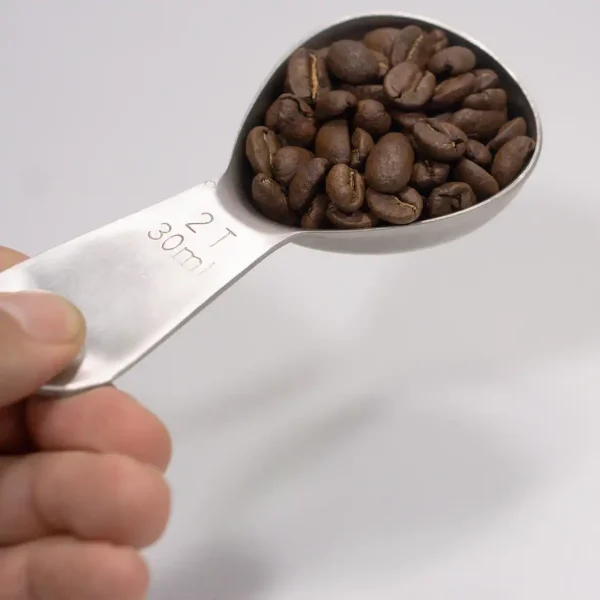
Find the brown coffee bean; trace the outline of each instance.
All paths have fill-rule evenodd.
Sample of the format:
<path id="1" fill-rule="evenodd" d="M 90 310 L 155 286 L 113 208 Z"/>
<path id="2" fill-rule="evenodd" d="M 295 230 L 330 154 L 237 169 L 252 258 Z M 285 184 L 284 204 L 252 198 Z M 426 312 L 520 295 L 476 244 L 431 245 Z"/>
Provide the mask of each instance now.
<path id="1" fill-rule="evenodd" d="M 351 84 L 363 84 L 376 81 L 379 71 L 379 65 L 376 55 L 362 43 L 354 40 L 341 40 L 333 43 L 330 47 L 327 57 L 327 66 L 332 73 L 341 80 Z"/>
<path id="2" fill-rule="evenodd" d="M 365 170 L 365 179 L 369 186 L 383 193 L 396 193 L 406 186 L 410 178 L 414 161 L 414 150 L 407 138 L 402 133 L 388 133 L 379 140 L 367 158 Z"/>
<path id="3" fill-rule="evenodd" d="M 450 164 L 428 160 L 424 160 L 415 163 L 413 167 L 410 183 L 416 188 L 424 193 L 428 193 L 434 188 L 439 186 L 446 182 L 450 171 Z"/>
<path id="4" fill-rule="evenodd" d="M 382 54 L 387 58 L 389 58 L 393 43 L 396 36 L 400 33 L 401 29 L 390 27 L 383 27 L 371 31 L 366 34 L 363 39 L 363 43 L 372 50 Z"/>
<path id="5" fill-rule="evenodd" d="M 340 89 L 348 91 L 354 95 L 358 101 L 365 100 L 375 100 L 385 105 L 390 102 L 383 88 L 383 84 L 369 84 L 354 86 L 349 85 L 351 84 L 341 84 Z"/>
<path id="6" fill-rule="evenodd" d="M 328 207 L 326 215 L 330 223 L 337 229 L 361 229 L 370 228 L 376 225 L 376 220 L 373 215 L 361 211 L 357 211 L 351 214 L 348 214 L 341 211 L 331 202 Z"/>
<path id="7" fill-rule="evenodd" d="M 422 71 L 433 54 L 433 42 L 429 36 L 419 27 L 415 25 L 409 25 L 400 31 L 400 33 L 395 37 L 390 54 L 390 62 L 393 67 L 404 62 L 408 62 L 416 64 Z"/>
<path id="8" fill-rule="evenodd" d="M 296 218 L 290 210 L 287 199 L 280 185 L 275 181 L 263 173 L 259 173 L 254 178 L 252 182 L 251 193 L 257 209 L 264 215 L 271 219 L 286 225 L 292 225 L 296 223 Z"/>
<path id="9" fill-rule="evenodd" d="M 468 184 L 472 189 L 479 201 L 483 201 L 499 192 L 499 184 L 490 173 L 474 162 L 468 159 L 462 158 L 456 165 L 453 171 L 453 178 L 457 181 L 461 181 Z"/>
<path id="10" fill-rule="evenodd" d="M 440 122 L 451 122 L 453 116 L 453 112 L 444 112 L 431 117 L 431 119 Z"/>
<path id="11" fill-rule="evenodd" d="M 478 141 L 473 139 L 468 139 L 464 157 L 483 167 L 486 167 L 490 165 L 492 161 L 492 157 L 490 151 L 485 145 Z"/>
<path id="12" fill-rule="evenodd" d="M 440 109 L 452 106 L 467 97 L 471 94 L 475 81 L 475 76 L 471 73 L 464 73 L 464 74 L 449 78 L 443 81 L 436 86 L 431 101 L 431 107 L 434 109 Z"/>
<path id="13" fill-rule="evenodd" d="M 389 62 L 386 56 L 379 52 L 374 51 L 374 55 L 375 54 L 378 61 L 379 66 L 378 79 L 384 78 L 390 68 Z"/>
<path id="14" fill-rule="evenodd" d="M 375 100 L 360 100 L 357 105 L 356 113 L 354 119 L 354 127 L 363 129 L 376 138 L 388 132 L 391 126 L 391 117 L 382 104 Z"/>
<path id="15" fill-rule="evenodd" d="M 483 91 L 487 89 L 500 87 L 500 79 L 496 72 L 490 69 L 484 68 L 480 69 L 475 69 L 473 72 L 476 78 L 476 82 L 473 91 L 475 93 Z"/>
<path id="16" fill-rule="evenodd" d="M 288 186 L 296 173 L 297 169 L 301 164 L 314 158 L 314 154 L 305 148 L 294 146 L 284 146 L 277 151 L 273 157 L 272 162 L 272 171 L 274 179 L 282 186 Z"/>
<path id="17" fill-rule="evenodd" d="M 460 129 L 451 123 L 436 121 L 434 118 L 429 120 L 416 123 L 413 129 L 413 136 L 420 151 L 426 156 L 435 160 L 442 161 L 454 161 L 459 159 L 464 153 L 466 149 L 467 137 Z"/>
<path id="18" fill-rule="evenodd" d="M 487 147 L 491 152 L 495 152 L 506 143 L 515 137 L 526 135 L 527 131 L 527 125 L 525 119 L 522 117 L 517 117 L 505 123 L 499 130 L 496 136 L 488 143 Z"/>
<path id="19" fill-rule="evenodd" d="M 304 213 L 309 204 L 319 190 L 320 185 L 324 182 L 329 165 L 328 161 L 323 158 L 315 158 L 303 163 L 299 166 L 296 173 L 289 186 L 289 205 L 292 211 L 299 213 Z"/>
<path id="20" fill-rule="evenodd" d="M 428 63 L 428 69 L 436 75 L 446 74 L 457 75 L 470 71 L 476 66 L 476 59 L 475 55 L 470 49 L 460 46 L 451 46 L 441 50 L 432 56 Z"/>
<path id="21" fill-rule="evenodd" d="M 426 201 L 427 212 L 430 218 L 434 218 L 443 216 L 466 209 L 476 204 L 476 197 L 473 191 L 469 185 L 463 182 L 448 182 L 436 188 L 431 192 Z"/>
<path id="22" fill-rule="evenodd" d="M 504 89 L 498 88 L 492 88 L 476 93 L 472 94 L 466 97 L 463 102 L 463 107 L 479 110 L 506 110 L 507 102 L 507 95 Z"/>
<path id="23" fill-rule="evenodd" d="M 316 133 L 316 129 L 313 110 L 305 101 L 291 94 L 286 93 L 280 96 L 269 108 L 265 116 L 265 125 L 270 129 L 281 134 L 290 145 L 307 146 L 311 143 Z"/>
<path id="24" fill-rule="evenodd" d="M 368 156 L 375 144 L 372 136 L 366 131 L 360 128 L 356 128 L 351 138 L 351 144 L 352 148 L 351 155 L 350 166 L 355 169 L 362 169 Z"/>
<path id="25" fill-rule="evenodd" d="M 519 174 L 528 162 L 535 149 L 535 142 L 532 138 L 525 136 L 517 136 L 505 143 L 498 151 L 494 159 L 491 170 L 491 174 L 497 181 L 502 189 L 508 186 Z"/>
<path id="26" fill-rule="evenodd" d="M 327 224 L 326 210 L 329 204 L 329 199 L 326 194 L 318 194 L 311 202 L 309 208 L 302 218 L 300 224 L 302 228 L 312 230 L 325 228 Z"/>
<path id="27" fill-rule="evenodd" d="M 373 214 L 380 219 L 389 223 L 396 225 L 407 225 L 417 220 L 421 215 L 423 208 L 423 198 L 415 189 L 407 186 L 399 192 L 395 194 L 383 194 L 371 188 L 368 189 L 366 196 L 368 205 Z"/>
<path id="28" fill-rule="evenodd" d="M 270 177 L 272 173 L 272 163 L 274 154 L 277 152 L 281 145 L 275 133 L 264 126 L 257 126 L 252 129 L 247 136 L 245 149 L 247 157 L 255 173 L 263 173 Z"/>
<path id="29" fill-rule="evenodd" d="M 390 110 L 390 114 L 394 122 L 404 129 L 410 132 L 414 126 L 416 122 L 425 120 L 428 118 L 426 114 L 418 112 L 410 112 L 408 113 L 395 109 Z"/>
<path id="30" fill-rule="evenodd" d="M 338 164 L 342 163 L 349 164 L 351 156 L 351 152 L 350 135 L 347 121 L 343 119 L 338 119 L 325 123 L 319 130 L 315 142 L 315 153 L 317 157 L 325 158 L 331 164 Z"/>
<path id="31" fill-rule="evenodd" d="M 422 107 L 429 101 L 433 94 L 435 87 L 435 76 L 431 73 L 427 71 L 421 71 L 415 63 L 407 62 L 403 62 L 392 68 L 386 76 L 384 80 L 384 89 L 389 98 L 398 106 L 406 110 L 413 110 Z"/>
<path id="32" fill-rule="evenodd" d="M 350 109 L 355 107 L 357 103 L 356 97 L 348 91 L 342 90 L 331 90 L 320 93 L 316 100 L 315 113 L 316 118 L 320 120 L 327 120 L 340 117 Z"/>
<path id="33" fill-rule="evenodd" d="M 304 100 L 307 102 L 314 103 L 320 93 L 331 88 L 331 82 L 330 82 L 324 58 L 318 55 L 315 51 L 304 48 L 300 48 L 293 53 L 288 62 L 285 87 L 287 91 Z"/>
<path id="34" fill-rule="evenodd" d="M 438 52 L 449 46 L 449 41 L 446 33 L 439 29 L 434 29 L 429 32 L 429 36 L 432 47 L 433 54 Z"/>
<path id="35" fill-rule="evenodd" d="M 327 195 L 331 201 L 337 208 L 343 212 L 350 213 L 357 211 L 362 207 L 365 194 L 365 187 L 363 177 L 355 170 L 346 165 L 339 164 L 332 167 L 326 178 L 326 191 Z"/>
<path id="36" fill-rule="evenodd" d="M 500 128 L 507 121 L 507 116 L 505 111 L 497 111 L 477 110 L 469 108 L 463 108 L 454 113 L 452 119 L 452 123 L 461 129 L 467 136 L 483 141 L 487 141 L 495 136 Z"/>

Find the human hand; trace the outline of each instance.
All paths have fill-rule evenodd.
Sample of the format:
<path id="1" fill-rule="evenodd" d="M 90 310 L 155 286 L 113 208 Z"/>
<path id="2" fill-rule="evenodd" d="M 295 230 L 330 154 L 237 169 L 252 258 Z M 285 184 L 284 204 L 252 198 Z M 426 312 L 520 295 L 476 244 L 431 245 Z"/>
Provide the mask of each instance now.
<path id="1" fill-rule="evenodd" d="M 163 475 L 170 459 L 170 436 L 159 420 L 128 395 L 109 386 L 65 399 L 47 399 L 31 396 L 41 386 L 65 368 L 77 354 L 84 339 L 84 324 L 82 316 L 62 299 L 46 294 L 0 294 L 0 600 L 140 600 L 146 597 L 149 571 L 138 551 L 157 540 L 165 528 L 169 513 L 169 491 Z M 0 247 L 0 271 L 26 259 L 23 255 Z"/>

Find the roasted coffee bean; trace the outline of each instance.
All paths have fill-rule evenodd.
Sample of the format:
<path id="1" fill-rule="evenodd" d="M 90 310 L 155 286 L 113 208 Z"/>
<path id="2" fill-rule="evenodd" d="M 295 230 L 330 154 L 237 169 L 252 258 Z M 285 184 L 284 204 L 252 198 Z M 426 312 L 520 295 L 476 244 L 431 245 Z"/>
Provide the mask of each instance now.
<path id="1" fill-rule="evenodd" d="M 383 135 L 389 131 L 391 126 L 391 117 L 382 104 L 375 100 L 362 100 L 358 102 L 356 112 L 354 119 L 354 127 L 363 129 L 375 137 Z"/>
<path id="2" fill-rule="evenodd" d="M 513 138 L 503 145 L 498 151 L 493 161 L 491 169 L 491 174 L 497 181 L 501 188 L 508 186 L 519 174 L 527 163 L 535 148 L 535 142 L 532 138 L 525 136 L 518 136 Z"/>
<path id="3" fill-rule="evenodd" d="M 319 186 L 324 182 L 329 165 L 328 161 L 323 158 L 315 158 L 300 165 L 297 170 L 295 175 L 290 184 L 289 189 L 289 206 L 293 212 L 304 213 L 309 204 L 319 190 Z"/>
<path id="4" fill-rule="evenodd" d="M 477 110 L 469 108 L 463 108 L 454 113 L 452 119 L 452 123 L 461 129 L 467 136 L 483 141 L 487 141 L 494 137 L 498 132 L 500 128 L 507 120 L 507 116 L 505 111 L 499 111 Z"/>
<path id="5" fill-rule="evenodd" d="M 331 201 L 337 208 L 343 212 L 350 213 L 357 211 L 362 207 L 365 195 L 365 187 L 363 177 L 355 170 L 346 165 L 339 164 L 332 167 L 326 178 L 326 191 L 327 195 Z"/>
<path id="6" fill-rule="evenodd" d="M 480 166 L 468 159 L 462 158 L 456 165 L 453 171 L 453 177 L 456 181 L 460 181 L 469 184 L 479 201 L 483 201 L 499 192 L 499 187 L 498 183 L 493 176 Z"/>
<path id="7" fill-rule="evenodd" d="M 281 145 L 275 133 L 264 126 L 257 126 L 252 129 L 247 136 L 245 149 L 247 157 L 255 173 L 262 173 L 268 176 L 272 175 L 272 163 L 274 155 L 277 152 Z"/>
<path id="8" fill-rule="evenodd" d="M 429 192 L 434 188 L 439 186 L 446 182 L 450 171 L 450 164 L 428 160 L 424 160 L 415 163 L 413 167 L 410 183 L 419 190 L 425 193 Z"/>
<path id="9" fill-rule="evenodd" d="M 398 106 L 406 110 L 413 110 L 422 107 L 429 101 L 433 94 L 435 87 L 435 76 L 431 73 L 427 71 L 422 71 L 415 63 L 407 62 L 403 62 L 392 68 L 386 76 L 384 80 L 384 89 L 389 98 Z"/>
<path id="10" fill-rule="evenodd" d="M 436 53 L 449 46 L 449 41 L 446 33 L 439 29 L 435 29 L 429 32 L 429 38 L 432 45 L 432 51 L 434 55 Z"/>
<path id="11" fill-rule="evenodd" d="M 313 110 L 305 101 L 291 94 L 286 93 L 280 96 L 268 109 L 265 118 L 265 125 L 270 129 L 281 134 L 290 145 L 307 146 L 312 142 L 316 133 L 316 129 Z"/>
<path id="12" fill-rule="evenodd" d="M 384 78 L 390 68 L 389 61 L 386 56 L 379 52 L 374 51 L 374 55 L 375 54 L 378 61 L 379 66 L 378 79 Z"/>
<path id="13" fill-rule="evenodd" d="M 473 139 L 468 139 L 464 157 L 483 167 L 486 167 L 490 165 L 492 161 L 492 157 L 490 151 L 485 145 L 478 141 Z"/>
<path id="14" fill-rule="evenodd" d="M 414 162 L 414 150 L 407 138 L 402 133 L 388 133 L 379 140 L 367 158 L 365 170 L 365 179 L 369 186 L 382 193 L 396 193 L 406 186 L 410 179 Z"/>
<path id="15" fill-rule="evenodd" d="M 427 212 L 430 218 L 434 218 L 443 216 L 466 209 L 476 204 L 476 197 L 473 191 L 469 185 L 463 182 L 448 182 L 436 188 L 431 192 L 426 201 Z"/>
<path id="16" fill-rule="evenodd" d="M 467 137 L 460 129 L 451 123 L 436 121 L 434 118 L 429 120 L 416 123 L 413 129 L 413 136 L 420 151 L 426 156 L 435 160 L 442 161 L 454 161 L 459 159 L 464 153 L 466 149 Z"/>
<path id="17" fill-rule="evenodd" d="M 351 214 L 348 214 L 341 211 L 332 203 L 330 203 L 326 214 L 327 218 L 334 228 L 341 229 L 361 229 L 370 228 L 376 225 L 376 220 L 373 215 L 361 211 L 357 211 Z"/>
<path id="18" fill-rule="evenodd" d="M 436 109 L 441 109 L 452 106 L 467 97 L 471 94 L 475 81 L 475 76 L 471 73 L 464 73 L 464 74 L 453 77 L 441 82 L 435 88 L 431 102 L 431 108 Z"/>
<path id="19" fill-rule="evenodd" d="M 468 48 L 461 46 L 451 46 L 441 50 L 432 56 L 428 63 L 428 69 L 432 72 L 437 75 L 447 74 L 452 75 L 458 75 L 472 70 L 476 64 L 476 58 L 474 53 Z"/>
<path id="20" fill-rule="evenodd" d="M 423 198 L 415 189 L 407 186 L 399 192 L 395 194 L 383 194 L 371 188 L 368 189 L 366 196 L 368 205 L 373 214 L 380 219 L 389 223 L 396 225 L 407 225 L 417 220 L 421 215 L 423 208 Z"/>
<path id="21" fill-rule="evenodd" d="M 365 100 L 375 100 L 385 105 L 390 102 L 383 88 L 383 84 L 369 84 L 354 86 L 347 84 L 341 84 L 340 88 L 353 94 L 358 101 Z"/>
<path id="22" fill-rule="evenodd" d="M 527 127 L 525 119 L 522 117 L 517 117 L 505 123 L 499 130 L 497 134 L 488 144 L 488 148 L 491 152 L 495 152 L 510 140 L 518 136 L 526 135 L 527 131 Z"/>
<path id="23" fill-rule="evenodd" d="M 327 57 L 327 66 L 334 75 L 343 81 L 352 84 L 363 84 L 372 82 L 377 79 L 379 71 L 379 64 L 375 54 L 361 42 L 352 40 L 341 40 L 333 43 L 330 47 Z"/>
<path id="24" fill-rule="evenodd" d="M 316 118 L 320 120 L 327 120 L 336 118 L 341 116 L 350 109 L 355 107 L 357 103 L 356 97 L 350 92 L 342 90 L 331 90 L 320 93 L 316 101 L 315 113 Z"/>
<path id="25" fill-rule="evenodd" d="M 273 157 L 272 162 L 272 171 L 274 179 L 282 186 L 288 186 L 296 173 L 297 169 L 301 164 L 314 158 L 314 154 L 305 148 L 294 146 L 284 146 L 277 151 Z"/>
<path id="26" fill-rule="evenodd" d="M 506 110 L 507 102 L 507 94 L 502 88 L 492 88 L 484 91 L 472 94 L 466 97 L 463 102 L 463 107 L 479 110 Z"/>
<path id="27" fill-rule="evenodd" d="M 390 62 L 393 67 L 404 62 L 408 62 L 416 64 L 422 71 L 433 54 L 433 43 L 430 37 L 419 27 L 415 25 L 409 25 L 400 31 L 400 33 L 395 37 L 390 54 Z"/>
<path id="28" fill-rule="evenodd" d="M 483 91 L 487 89 L 499 87 L 500 83 L 499 77 L 495 71 L 485 68 L 480 69 L 475 69 L 473 72 L 476 78 L 476 82 L 473 91 L 475 93 Z"/>
<path id="29" fill-rule="evenodd" d="M 301 220 L 301 227 L 305 229 L 321 229 L 326 227 L 327 223 L 326 211 L 329 204 L 329 199 L 326 194 L 318 194 L 311 202 L 307 211 Z"/>
<path id="30" fill-rule="evenodd" d="M 315 143 L 315 153 L 317 157 L 324 158 L 332 165 L 342 163 L 349 164 L 351 156 L 351 152 L 350 135 L 348 126 L 348 122 L 344 119 L 339 119 L 325 123 L 318 132 Z"/>
<path id="31" fill-rule="evenodd" d="M 328 47 L 321 48 L 315 51 L 317 55 L 325 60 L 329 51 L 329 47 L 327 46 Z"/>
<path id="32" fill-rule="evenodd" d="M 397 109 L 390 110 L 390 114 L 394 122 L 395 122 L 401 127 L 411 133 L 413 127 L 416 122 L 425 120 L 429 117 L 424 113 L 416 112 L 408 112 L 410 113 L 403 112 Z"/>
<path id="33" fill-rule="evenodd" d="M 258 210 L 267 217 L 283 224 L 292 225 L 296 223 L 296 218 L 290 210 L 287 199 L 283 190 L 278 183 L 263 173 L 259 173 L 254 178 L 252 182 L 252 197 Z"/>
<path id="34" fill-rule="evenodd" d="M 453 116 L 453 112 L 444 112 L 431 117 L 431 119 L 440 122 L 451 122 Z"/>
<path id="35" fill-rule="evenodd" d="M 360 128 L 356 128 L 351 138 L 351 144 L 352 148 L 351 155 L 350 166 L 355 169 L 363 169 L 366 159 L 373 148 L 375 144 L 372 136 L 366 131 Z"/>
<path id="36" fill-rule="evenodd" d="M 371 31 L 366 34 L 363 39 L 363 43 L 372 50 L 382 54 L 389 59 L 390 54 L 395 37 L 400 33 L 401 29 L 390 27 L 383 27 Z"/>
<path id="37" fill-rule="evenodd" d="M 327 71 L 325 60 L 314 51 L 304 48 L 300 48 L 294 52 L 288 62 L 287 69 L 287 74 L 285 87 L 287 91 L 308 102 L 314 103 L 320 93 L 331 88 L 331 83 Z"/>

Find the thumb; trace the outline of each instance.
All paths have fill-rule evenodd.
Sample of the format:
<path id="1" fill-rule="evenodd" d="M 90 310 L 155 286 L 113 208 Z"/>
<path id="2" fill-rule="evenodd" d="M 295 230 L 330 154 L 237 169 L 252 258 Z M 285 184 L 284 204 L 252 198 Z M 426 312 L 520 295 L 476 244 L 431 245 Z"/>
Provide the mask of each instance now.
<path id="1" fill-rule="evenodd" d="M 84 338 L 85 328 L 83 316 L 75 307 L 63 298 L 46 292 L 36 291 L 0 294 L 0 407 L 16 402 L 33 393 L 59 373 L 76 357 Z"/>

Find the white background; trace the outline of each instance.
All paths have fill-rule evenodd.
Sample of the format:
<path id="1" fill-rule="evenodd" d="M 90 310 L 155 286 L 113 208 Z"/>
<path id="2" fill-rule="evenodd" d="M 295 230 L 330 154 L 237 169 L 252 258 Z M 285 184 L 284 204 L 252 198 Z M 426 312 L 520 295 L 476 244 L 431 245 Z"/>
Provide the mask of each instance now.
<path id="1" fill-rule="evenodd" d="M 344 16 L 369 9 L 401 9 L 438 19 L 481 40 L 521 77 L 540 108 L 546 142 L 538 169 L 514 204 L 489 225 L 458 242 L 416 254 L 378 257 L 343 256 L 287 247 L 265 261 L 120 382 L 167 421 L 176 445 L 170 476 L 174 497 L 173 517 L 165 538 L 148 552 L 154 578 L 151 599 L 202 600 L 531 600 L 597 600 L 600 595 L 600 212 L 598 160 L 599 114 L 597 11 L 592 0 L 572 0 L 568 6 L 510 0 L 494 2 L 404 0 L 372 6 L 355 0 L 153 1 L 0 0 L 0 242 L 34 254 L 218 175 L 226 166 L 240 119 L 274 61 L 301 37 Z"/>

